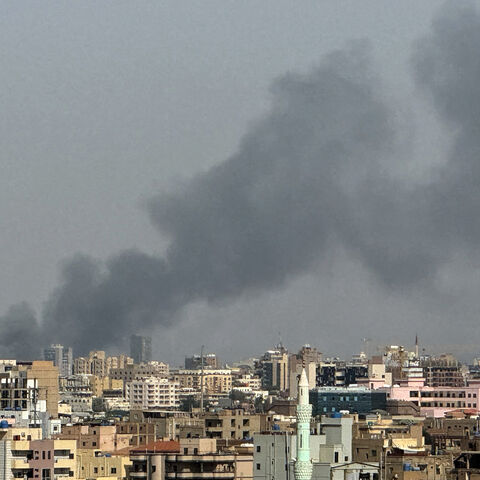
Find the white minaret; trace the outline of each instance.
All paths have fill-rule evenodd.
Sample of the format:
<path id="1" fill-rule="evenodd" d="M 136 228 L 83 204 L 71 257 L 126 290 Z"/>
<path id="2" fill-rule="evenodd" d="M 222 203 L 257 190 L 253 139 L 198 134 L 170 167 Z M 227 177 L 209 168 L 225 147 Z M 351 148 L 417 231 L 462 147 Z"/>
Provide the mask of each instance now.
<path id="1" fill-rule="evenodd" d="M 303 369 L 298 386 L 298 399 L 296 416 L 297 418 L 297 435 L 296 439 L 297 453 L 297 457 L 294 470 L 295 476 L 295 480 L 311 480 L 312 474 L 312 465 L 310 455 L 310 448 L 309 444 L 310 436 L 310 424 L 312 411 L 312 407 L 309 402 L 309 385 L 305 369 Z"/>

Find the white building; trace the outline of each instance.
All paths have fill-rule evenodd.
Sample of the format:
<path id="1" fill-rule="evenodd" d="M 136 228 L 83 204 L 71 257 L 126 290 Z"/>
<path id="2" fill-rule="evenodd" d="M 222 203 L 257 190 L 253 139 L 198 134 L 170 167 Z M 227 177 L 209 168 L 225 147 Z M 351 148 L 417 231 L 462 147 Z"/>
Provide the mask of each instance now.
<path id="1" fill-rule="evenodd" d="M 180 406 L 179 395 L 179 387 L 178 383 L 172 382 L 165 378 L 151 377 L 132 381 L 126 385 L 126 397 L 130 404 L 130 408 L 135 409 L 170 408 L 176 408 Z"/>

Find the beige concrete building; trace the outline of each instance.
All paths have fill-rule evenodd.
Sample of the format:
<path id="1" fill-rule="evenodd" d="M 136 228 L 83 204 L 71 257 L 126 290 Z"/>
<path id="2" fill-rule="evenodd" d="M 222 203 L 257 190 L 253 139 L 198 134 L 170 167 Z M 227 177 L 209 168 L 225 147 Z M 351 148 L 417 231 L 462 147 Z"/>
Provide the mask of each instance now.
<path id="1" fill-rule="evenodd" d="M 228 369 L 204 369 L 203 378 L 203 391 L 208 394 L 223 393 L 230 393 L 232 389 L 232 372 Z M 172 372 L 173 380 L 178 383 L 181 389 L 192 389 L 196 391 L 200 391 L 202 382 L 202 378 L 201 370 L 189 370 L 182 369 Z"/>
<path id="2" fill-rule="evenodd" d="M 74 360 L 74 374 L 90 374 L 100 376 L 106 376 L 106 355 L 104 351 L 91 351 L 87 357 L 79 357 Z"/>
<path id="3" fill-rule="evenodd" d="M 107 375 L 108 375 L 111 369 L 125 368 L 128 365 L 130 365 L 134 363 L 132 358 L 124 354 L 119 354 L 121 355 L 107 357 L 105 364 L 106 364 L 106 371 Z"/>
<path id="4" fill-rule="evenodd" d="M 164 438 L 174 440 L 179 438 L 200 437 L 205 437 L 205 424 L 204 420 L 199 418 L 188 412 L 171 411 L 161 410 L 130 410 L 130 423 L 149 424 L 155 424 L 158 428 L 158 434 L 157 438 Z"/>
<path id="5" fill-rule="evenodd" d="M 19 369 L 25 369 L 27 373 L 27 378 L 36 380 L 38 391 L 38 396 L 39 400 L 45 400 L 47 410 L 53 418 L 58 418 L 59 387 L 59 372 L 57 367 L 55 367 L 51 361 L 32 361 L 34 362 L 19 364 Z"/>
<path id="6" fill-rule="evenodd" d="M 124 386 L 130 382 L 147 377 L 152 377 L 167 378 L 169 374 L 169 365 L 162 362 L 151 361 L 153 362 L 141 364 L 128 364 L 121 368 L 112 368 L 109 373 L 110 378 L 117 380 L 121 380 L 124 382 Z"/>
<path id="7" fill-rule="evenodd" d="M 128 478 L 142 480 L 154 480 L 177 479 L 193 480 L 202 479 L 209 480 L 218 479 L 229 480 L 244 479 L 244 480 L 253 478 L 253 456 L 250 450 L 234 450 L 218 452 L 216 439 L 194 438 L 196 439 L 183 439 L 178 442 L 158 442 L 143 449 L 132 450 L 130 457 L 132 461 L 132 469 Z"/>
<path id="8" fill-rule="evenodd" d="M 126 448 L 130 446 L 130 437 L 126 435 L 117 434 L 117 430 L 115 426 L 92 426 L 80 425 L 64 426 L 61 433 L 55 436 L 55 438 L 76 441 L 79 449 L 89 449 L 100 450 L 106 452 L 112 452 Z"/>
<path id="9" fill-rule="evenodd" d="M 131 462 L 128 455 L 119 455 L 107 453 L 91 449 L 79 449 L 77 452 L 76 478 L 81 480 L 85 479 L 106 480 L 114 480 L 126 478 L 128 475 Z"/>
<path id="10" fill-rule="evenodd" d="M 226 410 L 216 413 L 204 413 L 201 417 L 205 422 L 205 436 L 213 439 L 238 440 L 252 438 L 254 434 L 261 431 L 262 421 L 262 416 L 266 418 L 266 415 L 256 414 L 248 414 L 240 409 L 235 410 Z"/>
<path id="11" fill-rule="evenodd" d="M 110 378 L 109 376 L 103 377 L 93 375 L 89 378 L 90 382 L 90 386 L 92 391 L 93 396 L 98 397 L 102 397 L 104 390 L 122 390 L 123 392 L 124 387 L 123 380 L 115 379 Z"/>
<path id="12" fill-rule="evenodd" d="M 24 432 L 26 436 L 20 436 L 20 440 L 14 435 L 13 440 L 1 439 L 0 462 L 3 480 L 10 480 L 14 478 L 39 479 L 53 479 L 60 480 L 75 477 L 76 471 L 76 442 L 65 440 L 54 440 L 33 438 L 29 440 L 27 432 Z"/>

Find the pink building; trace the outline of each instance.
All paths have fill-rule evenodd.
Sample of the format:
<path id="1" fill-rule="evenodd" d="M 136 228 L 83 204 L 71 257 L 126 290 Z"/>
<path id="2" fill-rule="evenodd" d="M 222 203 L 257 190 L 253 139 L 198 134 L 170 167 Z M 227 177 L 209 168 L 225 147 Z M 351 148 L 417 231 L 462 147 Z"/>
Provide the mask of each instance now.
<path id="1" fill-rule="evenodd" d="M 411 401 L 420 407 L 421 414 L 430 417 L 443 417 L 447 411 L 462 409 L 470 409 L 478 410 L 480 406 L 480 381 L 470 381 L 469 386 L 457 387 L 430 387 L 425 385 L 425 378 L 418 377 L 399 382 L 387 390 L 387 398 L 398 400 Z"/>

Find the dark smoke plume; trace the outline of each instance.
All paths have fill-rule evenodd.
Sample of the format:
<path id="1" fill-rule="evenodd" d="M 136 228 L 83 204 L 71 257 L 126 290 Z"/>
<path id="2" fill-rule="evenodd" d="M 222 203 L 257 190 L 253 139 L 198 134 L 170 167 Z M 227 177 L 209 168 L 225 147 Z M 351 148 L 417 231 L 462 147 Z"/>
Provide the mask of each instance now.
<path id="1" fill-rule="evenodd" d="M 91 348 L 120 344 L 131 332 L 173 323 L 182 307 L 198 299 L 214 302 L 275 288 L 316 266 L 337 244 L 353 253 L 387 288 L 400 289 L 432 281 L 439 267 L 458 249 L 475 249 L 480 237 L 480 131 L 480 19 L 473 7 L 456 4 L 446 8 L 434 23 L 431 35 L 416 46 L 414 57 L 415 78 L 420 88 L 432 99 L 440 115 L 455 131 L 455 144 L 447 165 L 434 171 L 428 184 L 413 184 L 392 175 L 392 162 L 400 161 L 394 117 L 382 94 L 383 88 L 372 67 L 368 47 L 361 42 L 327 56 L 315 70 L 305 75 L 289 74 L 273 83 L 271 112 L 246 135 L 235 155 L 173 192 L 160 194 L 148 203 L 149 215 L 162 234 L 167 234 L 171 242 L 165 257 L 159 258 L 136 251 L 126 251 L 109 259 L 105 265 L 80 255 L 67 262 L 62 271 L 62 283 L 46 303 L 40 337 L 43 342 L 57 341 L 74 347 L 79 354 Z M 24 341 L 22 332 L 34 331 L 38 326 L 29 310 L 7 345 Z M 17 313 L 12 309 L 1 321 L 10 325 Z"/>

